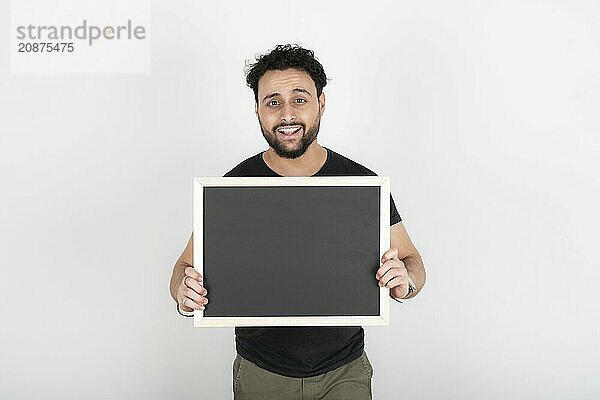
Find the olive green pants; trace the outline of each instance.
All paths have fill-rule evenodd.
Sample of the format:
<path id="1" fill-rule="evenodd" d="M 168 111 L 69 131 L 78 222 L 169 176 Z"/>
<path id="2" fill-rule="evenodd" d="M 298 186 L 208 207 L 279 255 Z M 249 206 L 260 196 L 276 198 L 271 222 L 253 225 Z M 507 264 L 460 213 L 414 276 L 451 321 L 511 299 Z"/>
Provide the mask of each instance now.
<path id="1" fill-rule="evenodd" d="M 365 351 L 359 358 L 336 369 L 317 376 L 305 378 L 292 378 L 273 373 L 259 367 L 255 364 L 237 354 L 233 364 L 233 384 L 234 400 L 268 400 L 272 399 L 281 400 L 372 400 L 371 382 L 373 374 L 373 369 Z"/>

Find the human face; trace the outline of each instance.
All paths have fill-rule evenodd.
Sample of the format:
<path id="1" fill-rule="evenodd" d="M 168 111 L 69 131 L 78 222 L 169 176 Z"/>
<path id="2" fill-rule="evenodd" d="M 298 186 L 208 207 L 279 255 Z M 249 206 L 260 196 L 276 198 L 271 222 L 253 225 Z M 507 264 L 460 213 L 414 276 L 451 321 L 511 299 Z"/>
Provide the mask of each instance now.
<path id="1" fill-rule="evenodd" d="M 321 116 L 324 110 L 325 102 L 324 92 L 317 98 L 315 85 L 310 75 L 305 72 L 293 69 L 267 71 L 260 79 L 258 86 L 258 101 L 255 109 L 263 135 L 270 147 L 274 149 L 277 155 L 284 158 L 297 158 L 304 154 L 307 149 L 316 138 L 319 131 Z"/>

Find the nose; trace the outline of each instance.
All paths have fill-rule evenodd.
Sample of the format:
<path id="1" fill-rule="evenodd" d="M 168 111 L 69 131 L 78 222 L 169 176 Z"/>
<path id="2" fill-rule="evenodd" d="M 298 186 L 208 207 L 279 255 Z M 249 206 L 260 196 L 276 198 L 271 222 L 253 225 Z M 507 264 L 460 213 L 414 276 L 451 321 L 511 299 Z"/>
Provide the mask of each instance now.
<path id="1" fill-rule="evenodd" d="M 289 104 L 285 103 L 282 109 L 281 119 L 283 123 L 287 123 L 288 124 L 290 123 L 295 119 L 293 107 Z"/>

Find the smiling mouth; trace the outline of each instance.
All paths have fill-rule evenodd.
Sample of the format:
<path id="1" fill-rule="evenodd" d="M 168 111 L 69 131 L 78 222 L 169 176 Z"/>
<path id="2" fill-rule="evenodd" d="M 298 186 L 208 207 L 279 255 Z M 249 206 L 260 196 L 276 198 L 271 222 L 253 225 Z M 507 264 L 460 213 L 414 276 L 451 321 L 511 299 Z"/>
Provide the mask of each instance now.
<path id="1" fill-rule="evenodd" d="M 300 125 L 291 125 L 287 126 L 281 127 L 277 129 L 277 132 L 286 137 L 290 137 L 294 136 L 302 130 L 302 126 Z"/>

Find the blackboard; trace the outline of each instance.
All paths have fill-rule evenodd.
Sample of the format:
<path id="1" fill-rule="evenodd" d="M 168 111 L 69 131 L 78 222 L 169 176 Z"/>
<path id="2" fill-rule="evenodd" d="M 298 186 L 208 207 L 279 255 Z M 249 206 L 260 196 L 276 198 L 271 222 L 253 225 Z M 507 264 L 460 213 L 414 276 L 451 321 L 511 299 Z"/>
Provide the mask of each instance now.
<path id="1" fill-rule="evenodd" d="M 373 176 L 338 176 L 330 177 L 194 177 L 194 266 L 203 276 L 210 301 L 204 310 L 194 312 L 194 326 L 282 326 L 387 325 L 389 318 L 389 289 L 379 287 L 375 275 L 382 255 L 389 247 L 389 178 Z"/>

